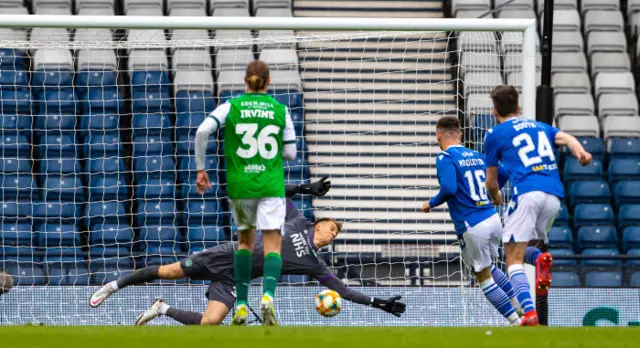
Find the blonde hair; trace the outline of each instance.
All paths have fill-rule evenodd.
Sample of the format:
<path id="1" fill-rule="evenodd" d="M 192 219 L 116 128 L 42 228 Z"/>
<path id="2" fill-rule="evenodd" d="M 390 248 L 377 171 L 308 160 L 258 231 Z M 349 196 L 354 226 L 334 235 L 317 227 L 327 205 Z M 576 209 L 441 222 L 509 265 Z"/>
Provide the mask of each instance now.
<path id="1" fill-rule="evenodd" d="M 343 222 L 340 222 L 332 218 L 320 218 L 315 221 L 314 225 L 319 223 L 327 221 L 332 222 L 336 225 L 337 229 L 337 232 L 341 232 L 342 230 Z"/>
<path id="2" fill-rule="evenodd" d="M 270 74 L 268 65 L 260 60 L 255 60 L 247 65 L 245 76 L 245 82 L 249 91 L 259 91 L 264 90 L 267 86 Z"/>

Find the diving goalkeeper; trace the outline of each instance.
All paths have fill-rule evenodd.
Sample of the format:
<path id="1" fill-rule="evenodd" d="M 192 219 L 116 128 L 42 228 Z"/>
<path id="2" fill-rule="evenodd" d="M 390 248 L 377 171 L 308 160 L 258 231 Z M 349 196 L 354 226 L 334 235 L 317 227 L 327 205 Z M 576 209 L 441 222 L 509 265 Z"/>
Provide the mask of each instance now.
<path id="1" fill-rule="evenodd" d="M 161 299 L 156 300 L 149 309 L 138 317 L 135 325 L 143 325 L 160 315 L 166 315 L 185 325 L 217 325 L 221 323 L 235 303 L 234 255 L 239 244 L 234 242 L 221 245 L 193 255 L 179 262 L 167 265 L 149 267 L 138 270 L 116 281 L 108 283 L 91 297 L 90 302 L 91 307 L 98 307 L 109 297 L 124 287 L 153 281 L 157 279 L 175 279 L 188 278 L 192 280 L 211 280 L 206 296 L 209 301 L 204 314 L 182 310 L 171 307 Z M 312 223 L 297 210 L 291 200 L 287 198 L 287 209 L 284 228 L 284 236 L 282 244 L 283 274 L 307 275 L 313 277 L 323 285 L 338 292 L 344 299 L 357 303 L 378 308 L 399 317 L 405 311 L 406 305 L 400 301 L 400 296 L 384 299 L 371 297 L 349 288 L 331 272 L 324 261 L 318 255 L 317 250 L 332 243 L 341 230 L 342 224 L 333 219 L 324 218 Z M 321 196 L 327 193 L 330 188 L 330 182 L 323 180 L 307 185 L 286 185 L 286 196 L 291 196 L 297 193 L 304 193 Z M 263 257 L 261 257 L 264 246 L 262 235 L 255 235 L 255 251 L 253 255 L 251 277 L 256 278 L 263 276 Z"/>

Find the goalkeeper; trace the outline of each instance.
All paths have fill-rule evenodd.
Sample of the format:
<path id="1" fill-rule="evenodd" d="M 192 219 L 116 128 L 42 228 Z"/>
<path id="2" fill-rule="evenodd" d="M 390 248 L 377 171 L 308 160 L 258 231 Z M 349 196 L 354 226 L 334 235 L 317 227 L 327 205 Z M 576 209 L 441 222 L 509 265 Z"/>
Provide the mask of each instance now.
<path id="1" fill-rule="evenodd" d="M 135 325 L 143 325 L 160 315 L 166 315 L 186 325 L 217 325 L 223 321 L 235 302 L 234 275 L 234 256 L 239 244 L 234 242 L 221 245 L 193 255 L 177 263 L 140 269 L 118 280 L 106 285 L 91 297 L 91 306 L 97 307 L 113 294 L 124 287 L 153 281 L 157 279 L 175 279 L 188 278 L 192 280 L 211 280 L 206 296 L 209 301 L 204 314 L 182 310 L 171 307 L 161 299 L 156 300 L 150 308 L 138 317 Z M 336 291 L 344 298 L 353 302 L 378 308 L 399 317 L 405 310 L 405 304 L 398 301 L 402 298 L 398 296 L 386 300 L 371 297 L 349 288 L 334 275 L 317 253 L 318 249 L 330 244 L 337 236 L 341 229 L 342 224 L 332 219 L 320 219 L 313 223 L 307 220 L 295 207 L 292 201 L 288 200 L 287 205 L 284 240 L 282 246 L 283 274 L 309 275 L 325 286 Z M 330 188 L 330 182 L 323 180 L 307 185 L 287 185 L 286 190 L 287 196 L 299 193 L 308 193 L 318 196 L 326 194 Z M 256 278 L 263 276 L 263 259 L 258 252 L 265 247 L 262 236 L 256 236 L 251 277 Z"/>

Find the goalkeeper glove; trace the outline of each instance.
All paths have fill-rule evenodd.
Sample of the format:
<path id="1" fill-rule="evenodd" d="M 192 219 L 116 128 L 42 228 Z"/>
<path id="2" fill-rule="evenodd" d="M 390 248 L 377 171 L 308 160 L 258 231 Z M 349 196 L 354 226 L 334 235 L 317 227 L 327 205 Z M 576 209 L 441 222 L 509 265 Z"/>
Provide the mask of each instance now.
<path id="1" fill-rule="evenodd" d="M 313 183 L 302 185 L 300 185 L 300 193 L 305 194 L 310 194 L 318 197 L 323 196 L 330 190 L 331 186 L 331 181 L 325 181 L 329 178 L 326 176 Z"/>
<path id="2" fill-rule="evenodd" d="M 386 300 L 377 298 L 373 298 L 371 306 L 381 309 L 386 312 L 392 314 L 397 317 L 400 317 L 402 313 L 404 313 L 406 308 L 406 304 L 399 301 L 402 297 L 400 296 L 396 296 Z"/>

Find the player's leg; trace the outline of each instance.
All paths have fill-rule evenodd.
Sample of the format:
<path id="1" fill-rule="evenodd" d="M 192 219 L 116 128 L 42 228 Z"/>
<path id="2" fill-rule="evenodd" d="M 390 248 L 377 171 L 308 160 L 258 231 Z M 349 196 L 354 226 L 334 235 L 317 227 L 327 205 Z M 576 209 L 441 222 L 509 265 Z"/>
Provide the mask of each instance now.
<path id="1" fill-rule="evenodd" d="M 263 234 L 264 244 L 264 257 L 263 296 L 261 302 L 261 310 L 263 314 L 263 325 L 277 325 L 273 303 L 278 280 L 279 281 L 282 269 L 281 247 L 282 241 L 282 227 L 284 223 L 286 212 L 286 202 L 284 198 L 272 198 L 261 199 L 258 206 L 257 221 L 257 228 L 261 230 Z"/>
<path id="2" fill-rule="evenodd" d="M 525 258 L 527 262 L 536 266 L 536 294 L 540 296 L 547 294 L 549 288 L 552 282 L 551 269 L 553 260 L 552 255 L 548 252 L 542 252 L 537 248 L 529 246 L 525 253 Z M 554 222 L 561 205 L 559 198 L 555 196 L 544 193 L 544 203 L 541 208 L 536 223 L 537 239 L 541 240 L 544 244 L 548 243 L 548 238 L 547 234 Z"/>
<path id="3" fill-rule="evenodd" d="M 146 283 L 159 279 L 165 279 L 170 280 L 183 278 L 184 276 L 180 262 L 168 265 L 147 267 L 135 271 L 119 279 L 106 284 L 92 295 L 89 303 L 91 307 L 95 308 L 101 305 L 105 300 L 118 291 L 128 286 Z"/>
<path id="4" fill-rule="evenodd" d="M 509 298 L 512 305 L 516 310 L 519 315 L 524 315 L 524 311 L 518 300 L 512 285 L 507 276 L 501 269 L 494 265 L 492 265 L 491 270 L 492 277 L 496 284 L 506 293 Z"/>
<path id="5" fill-rule="evenodd" d="M 254 233 L 256 222 L 257 204 L 259 200 L 253 199 L 241 199 L 239 200 L 231 200 L 230 203 L 232 214 L 238 230 L 238 248 L 234 256 L 234 272 L 237 295 L 236 302 L 236 312 L 233 319 L 233 325 L 245 325 L 248 311 L 248 290 L 251 279 L 252 261 L 252 252 L 254 245 Z"/>

